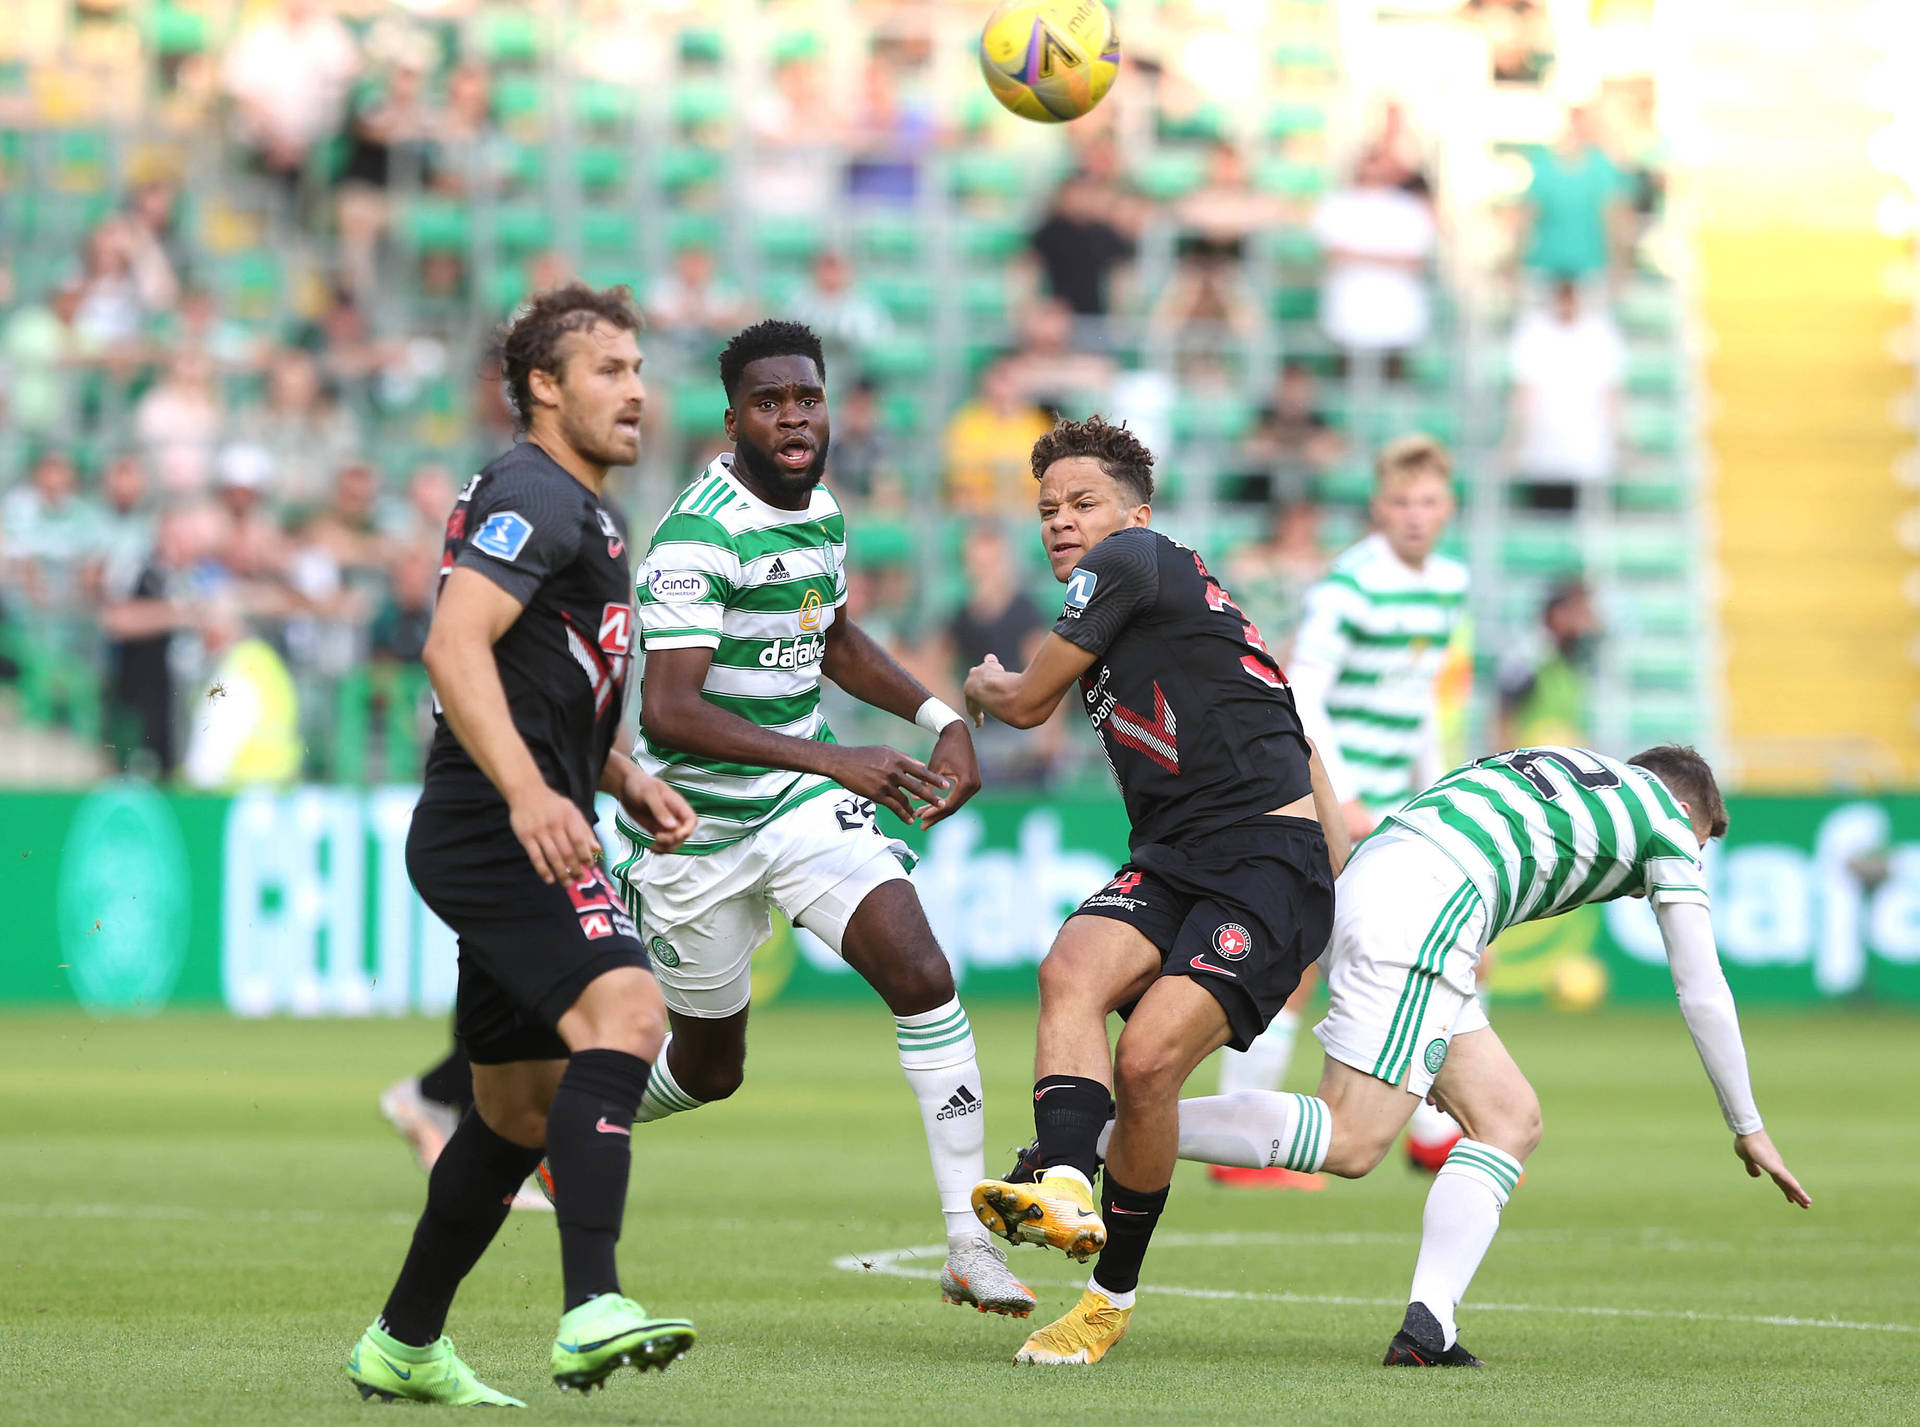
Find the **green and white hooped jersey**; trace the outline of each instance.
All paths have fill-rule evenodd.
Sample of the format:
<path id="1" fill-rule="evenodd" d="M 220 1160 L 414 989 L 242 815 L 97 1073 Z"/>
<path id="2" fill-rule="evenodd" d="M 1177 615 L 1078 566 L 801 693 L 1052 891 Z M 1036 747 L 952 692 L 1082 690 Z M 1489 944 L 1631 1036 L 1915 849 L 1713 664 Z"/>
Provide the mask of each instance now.
<path id="1" fill-rule="evenodd" d="M 1646 770 L 1576 747 L 1538 747 L 1510 751 L 1458 767 L 1386 819 L 1382 828 L 1400 826 L 1418 833 L 1445 851 L 1473 884 L 1488 912 L 1487 939 L 1518 923 L 1554 916 L 1582 905 L 1642 893 L 1655 902 L 1709 902 L 1700 847 L 1678 802 L 1658 778 Z"/>
<path id="2" fill-rule="evenodd" d="M 819 741 L 834 741 L 819 706 L 819 680 L 827 630 L 846 599 L 844 518 L 831 492 L 818 485 L 804 513 L 769 506 L 750 493 L 732 474 L 732 454 L 722 454 L 681 494 L 655 530 L 645 561 L 636 576 L 636 618 L 645 652 L 701 646 L 715 651 L 702 691 L 709 702 L 780 734 Z M 699 820 L 680 852 L 708 853 L 738 842 L 788 808 L 837 786 L 820 776 L 707 759 L 651 745 L 636 716 L 634 760 L 650 774 L 668 781 L 687 798 Z M 618 828 L 638 848 L 650 845 L 650 836 L 621 816 Z"/>
<path id="3" fill-rule="evenodd" d="M 1335 671 L 1326 697 L 1327 713 L 1350 786 L 1335 788 L 1341 799 L 1358 797 L 1374 808 L 1393 807 L 1417 791 L 1416 766 L 1434 709 L 1436 681 L 1444 666 L 1450 641 L 1464 614 L 1469 571 L 1462 562 L 1434 553 L 1417 572 L 1395 556 L 1383 535 L 1373 534 L 1344 552 L 1306 596 L 1303 614 L 1287 662 L 1289 667 L 1311 663 Z"/>

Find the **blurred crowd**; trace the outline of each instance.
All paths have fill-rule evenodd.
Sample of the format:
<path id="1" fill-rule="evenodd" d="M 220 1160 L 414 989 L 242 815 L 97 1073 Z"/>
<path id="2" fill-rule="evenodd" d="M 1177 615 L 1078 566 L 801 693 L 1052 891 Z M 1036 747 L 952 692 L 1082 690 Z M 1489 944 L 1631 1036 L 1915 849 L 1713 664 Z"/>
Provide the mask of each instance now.
<path id="1" fill-rule="evenodd" d="M 458 248 L 399 241 L 400 194 L 466 204 L 525 183 L 497 68 L 460 42 L 479 7 L 284 0 L 245 7 L 221 48 L 162 51 L 159 87 L 142 102 L 218 152 L 119 181 L 64 263 L 0 267 L 0 486 L 0 675 L 43 714 L 99 737 L 119 765 L 217 787 L 243 776 L 411 776 L 419 731 L 418 657 L 431 607 L 441 527 L 467 466 L 513 439 L 509 411 L 483 364 L 483 336 L 521 293 L 594 270 L 543 247 L 499 289 Z M 1206 121 L 1190 75 L 1145 42 L 1129 49 L 1129 88 L 1191 171 L 1170 183 L 1129 162 L 1124 96 L 1064 135 L 1063 162 L 994 266 L 999 316 L 963 333 L 965 385 L 930 412 L 915 378 L 875 359 L 935 337 L 888 302 L 855 247 L 830 237 L 769 285 L 714 224 L 677 228 L 640 290 L 652 384 L 647 459 L 669 485 L 716 449 L 712 356 L 737 326 L 771 312 L 810 323 L 826 341 L 835 410 L 830 479 L 851 516 L 856 614 L 947 696 L 984 653 L 1021 661 L 1047 626 L 1052 597 L 1030 548 L 1028 448 L 1059 413 L 1126 417 L 1164 457 L 1189 452 L 1208 413 L 1205 502 L 1240 515 L 1219 561 L 1261 628 L 1285 632 L 1329 555 L 1324 480 L 1365 465 L 1376 437 L 1355 410 L 1414 390 L 1440 331 L 1448 211 L 1435 153 L 1399 103 L 1384 102 L 1336 154 L 1314 123 L 1257 143 Z M 1616 466 L 1626 353 L 1608 295 L 1660 201 L 1657 165 L 1629 126 L 1574 108 L 1560 143 L 1534 152 L 1515 245 L 1521 311 L 1511 339 L 1512 413 L 1502 454 L 1520 504 L 1542 514 L 1572 511 Z M 843 210 L 917 212 L 932 156 L 977 143 L 984 116 L 936 104 L 930 29 L 876 24 L 851 89 L 836 88 L 819 44 L 800 30 L 774 47 L 768 81 L 738 109 L 748 134 L 703 135 L 696 73 L 682 90 L 688 153 L 722 140 L 744 169 L 739 217 L 807 229 Z M 267 247 L 283 247 L 303 289 L 248 308 L 206 247 L 212 183 L 264 194 Z M 1044 781 L 1072 761 L 1054 733 L 989 751 L 1005 777 Z M 1476 2 L 1467 18 L 1501 27 L 1495 61 L 1524 69 L 1537 31 Z M 422 428 L 445 439 L 394 443 L 390 415 L 439 403 Z M 609 26 L 603 48 L 618 54 L 622 6 L 581 4 Z M 0 95 L 0 127 L 31 134 L 36 122 Z M 343 729 L 369 736 L 372 753 L 342 753 Z M 81 9 L 108 21 L 129 7 L 102 0 Z M 675 198 L 701 213 L 698 182 Z"/>

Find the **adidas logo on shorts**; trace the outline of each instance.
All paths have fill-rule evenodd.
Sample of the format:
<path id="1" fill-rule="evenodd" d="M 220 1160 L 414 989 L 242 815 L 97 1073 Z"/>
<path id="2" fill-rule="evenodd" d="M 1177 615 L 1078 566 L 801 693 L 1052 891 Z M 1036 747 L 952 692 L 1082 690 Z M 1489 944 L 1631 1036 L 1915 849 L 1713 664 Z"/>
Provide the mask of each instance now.
<path id="1" fill-rule="evenodd" d="M 963 1084 L 944 1106 L 936 1114 L 936 1120 L 947 1120 L 978 1112 L 981 1108 L 982 1101 Z"/>

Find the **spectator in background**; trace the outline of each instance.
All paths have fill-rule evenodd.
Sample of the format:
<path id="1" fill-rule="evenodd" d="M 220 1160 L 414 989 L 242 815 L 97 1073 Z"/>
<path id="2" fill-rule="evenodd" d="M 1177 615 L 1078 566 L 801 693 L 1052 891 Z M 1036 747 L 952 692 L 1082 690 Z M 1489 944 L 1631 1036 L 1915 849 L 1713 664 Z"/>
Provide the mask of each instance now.
<path id="1" fill-rule="evenodd" d="M 390 581 L 369 629 L 370 655 L 375 659 L 391 663 L 419 665 L 431 623 L 437 589 L 441 547 L 436 544 L 415 544 L 402 549 L 392 561 Z"/>
<path id="2" fill-rule="evenodd" d="M 1501 749 L 1548 745 L 1586 746 L 1591 740 L 1592 671 L 1600 627 L 1589 591 L 1577 578 L 1557 586 L 1548 596 L 1534 639 L 1504 660 L 1499 671 L 1499 713 L 1495 746 Z"/>
<path id="3" fill-rule="evenodd" d="M 101 508 L 97 514 L 98 526 L 93 545 L 98 567 L 93 583 L 97 591 L 109 599 L 124 596 L 133 586 L 154 544 L 154 522 L 146 502 L 146 471 L 139 455 L 124 451 L 109 459 L 101 479 Z"/>
<path id="4" fill-rule="evenodd" d="M 84 243 L 78 280 L 81 296 L 74 323 L 83 340 L 109 357 L 129 353 L 139 338 L 146 309 L 134 272 L 132 235 L 128 224 L 117 216 L 97 224 Z"/>
<path id="5" fill-rule="evenodd" d="M 835 407 L 828 476 L 837 499 L 843 504 L 870 508 L 899 509 L 905 497 L 892 440 L 881 424 L 877 383 L 863 375 Z"/>
<path id="6" fill-rule="evenodd" d="M 84 566 L 97 553 L 101 514 L 95 502 L 79 493 L 77 465 L 64 449 L 52 448 L 41 453 L 30 469 L 28 480 L 0 497 L 0 550 L 5 553 L 8 582 L 23 594 L 30 610 L 65 613 L 82 608 Z"/>
<path id="7" fill-rule="evenodd" d="M 1390 97 L 1382 108 L 1379 128 L 1367 147 L 1380 158 L 1389 182 L 1395 187 L 1430 202 L 1433 192 L 1424 145 L 1408 123 L 1404 103 Z"/>
<path id="8" fill-rule="evenodd" d="M 510 170 L 511 150 L 492 119 L 490 78 L 484 65 L 476 60 L 457 65 L 447 74 L 445 104 L 433 115 L 427 179 L 438 192 L 451 196 L 480 197 L 499 192 Z"/>
<path id="9" fill-rule="evenodd" d="M 979 520 L 969 526 L 959 553 L 965 578 L 963 601 L 950 613 L 927 655 L 938 666 L 941 682 L 957 690 L 964 682 L 967 672 L 992 653 L 1008 668 L 1028 666 L 1051 628 L 1027 590 L 1006 532 L 997 521 Z M 995 721 L 974 734 L 983 774 L 996 784 L 1032 785 L 1042 782 L 1061 749 L 1062 718 L 1053 717 L 1031 738 Z"/>
<path id="10" fill-rule="evenodd" d="M 352 413 L 338 404 L 326 389 L 313 355 L 296 348 L 282 348 L 270 357 L 265 401 L 242 412 L 233 425 L 233 439 L 262 448 L 270 456 L 274 475 L 273 494 L 277 502 L 297 506 L 317 504 L 339 468 L 355 459 L 361 445 L 358 424 Z"/>
<path id="11" fill-rule="evenodd" d="M 885 309 L 853 287 L 853 270 L 844 255 L 830 249 L 820 253 L 813 262 L 810 285 L 789 302 L 787 317 L 811 327 L 823 342 L 829 374 L 857 371 L 860 358 L 869 347 L 892 338 L 894 327 Z"/>
<path id="12" fill-rule="evenodd" d="M 187 346 L 205 352 L 218 372 L 251 373 L 264 365 L 269 343 L 245 324 L 223 315 L 217 296 L 205 286 L 192 285 L 182 289 L 176 309 L 160 327 L 159 342 L 165 351 Z"/>
<path id="13" fill-rule="evenodd" d="M 170 181 L 152 180 L 139 185 L 132 194 L 123 218 L 126 245 L 134 283 L 143 306 L 149 314 L 169 311 L 177 306 L 181 295 L 177 224 L 178 188 Z"/>
<path id="14" fill-rule="evenodd" d="M 220 599 L 208 608 L 199 628 L 211 667 L 204 697 L 195 700 L 181 771 L 187 785 L 203 790 L 225 790 L 252 785 L 288 783 L 299 775 L 302 749 L 299 728 L 299 701 L 294 681 L 284 660 L 266 640 L 251 632 L 237 605 Z"/>
<path id="15" fill-rule="evenodd" d="M 1514 327 L 1510 358 L 1513 383 L 1510 435 L 1520 503 L 1537 510 L 1570 511 L 1576 507 L 1580 489 L 1606 481 L 1617 472 L 1617 433 L 1623 408 L 1627 353 L 1625 341 L 1612 319 L 1597 303 L 1583 303 L 1579 287 L 1566 279 L 1555 284 L 1549 306 L 1527 312 Z"/>
<path id="16" fill-rule="evenodd" d="M 820 217 L 830 212 L 839 193 L 845 140 L 845 118 L 821 68 L 816 38 L 809 34 L 785 38 L 776 56 L 772 83 L 753 87 L 745 115 L 753 142 L 744 193 L 755 214 L 777 217 Z"/>
<path id="17" fill-rule="evenodd" d="M 234 103 L 240 141 L 252 150 L 260 167 L 294 190 L 311 149 L 339 130 L 347 93 L 359 70 L 360 59 L 351 33 L 321 0 L 282 0 L 277 12 L 255 12 L 236 36 L 223 61 L 223 84 Z"/>
<path id="18" fill-rule="evenodd" d="M 198 627 L 199 615 L 192 591 L 192 569 L 207 555 L 214 516 L 204 509 L 173 507 L 163 512 L 156 523 L 153 542 L 128 589 L 109 599 L 102 608 L 101 623 L 106 637 L 105 719 L 108 741 L 121 768 L 170 776 L 178 762 L 175 729 L 177 696 L 174 640 Z"/>
<path id="19" fill-rule="evenodd" d="M 24 437 L 44 439 L 71 433 L 73 420 L 74 369 L 94 359 L 97 350 L 75 325 L 83 293 L 77 282 L 67 282 L 42 303 L 27 303 L 14 310 L 0 329 L 0 376 L 6 379 L 0 411 L 7 424 Z"/>
<path id="20" fill-rule="evenodd" d="M 142 396 L 133 410 L 133 427 L 140 446 L 165 491 L 175 494 L 202 491 L 210 479 L 217 440 L 225 420 L 224 404 L 211 359 L 200 348 L 176 348 L 162 379 Z"/>
<path id="21" fill-rule="evenodd" d="M 432 462 L 417 466 L 407 480 L 402 500 L 387 502 L 382 508 L 380 527 L 393 549 L 425 544 L 439 552 L 444 538 L 445 528 L 455 502 L 456 486 L 450 467 Z"/>
<path id="22" fill-rule="evenodd" d="M 1331 469 L 1346 452 L 1346 442 L 1319 411 L 1314 377 L 1303 365 L 1291 362 L 1282 368 L 1268 401 L 1261 408 L 1254 428 L 1241 442 L 1222 486 L 1223 498 L 1231 502 L 1264 505 L 1297 502 L 1309 494 L 1313 480 Z"/>
<path id="23" fill-rule="evenodd" d="M 1330 564 L 1319 539 L 1319 509 L 1311 500 L 1301 499 L 1274 507 L 1269 531 L 1261 541 L 1241 548 L 1231 555 L 1226 566 L 1236 602 L 1276 652 L 1283 651 L 1299 621 L 1308 589 L 1325 574 Z"/>
<path id="24" fill-rule="evenodd" d="M 428 180 L 429 145 L 434 124 L 424 99 L 428 57 L 409 45 L 397 56 L 386 73 L 382 91 L 355 105 L 345 128 L 345 154 L 336 197 L 336 215 L 340 244 L 340 272 L 350 290 L 362 294 L 375 292 L 377 251 L 392 219 L 388 192 L 397 182 L 423 186 Z"/>
<path id="25" fill-rule="evenodd" d="M 1152 329 L 1174 338 L 1196 323 L 1229 330 L 1244 341 L 1256 335 L 1261 322 L 1260 307 L 1246 287 L 1244 264 L 1248 242 L 1261 228 L 1281 222 L 1285 214 L 1275 200 L 1250 188 L 1244 160 L 1235 144 L 1223 141 L 1212 146 L 1206 182 L 1177 203 L 1174 216 L 1179 229 L 1176 245 L 1177 262 L 1172 280 L 1153 306 L 1149 320 Z"/>
<path id="26" fill-rule="evenodd" d="M 287 569 L 289 552 L 279 526 L 268 507 L 267 492 L 273 476 L 273 457 L 259 445 L 236 443 L 223 448 L 218 457 L 215 497 L 224 522 L 211 554 L 233 578 L 250 587 L 249 609 L 284 608 L 284 602 L 272 598 Z"/>
<path id="27" fill-rule="evenodd" d="M 1526 231 L 1524 264 L 1528 271 L 1551 279 L 1584 280 L 1604 274 L 1612 264 L 1614 244 L 1622 238 L 1627 222 L 1626 185 L 1618 169 L 1598 145 L 1592 111 L 1582 105 L 1569 109 L 1563 137 L 1552 148 L 1540 148 L 1531 155 L 1532 178 L 1524 196 Z"/>
<path id="28" fill-rule="evenodd" d="M 1067 304 L 1058 298 L 1040 298 L 1027 305 L 1021 314 L 1018 350 L 1010 357 L 1011 379 L 1024 401 L 1053 412 L 1104 410 L 1116 378 L 1115 362 L 1101 352 L 1073 349 L 1074 316 Z"/>
<path id="29" fill-rule="evenodd" d="M 698 242 L 684 242 L 675 247 L 671 271 L 657 280 L 646 293 L 645 311 L 651 334 L 671 344 L 684 361 L 705 360 L 750 318 L 750 308 L 744 294 L 718 274 L 716 258 L 710 247 Z"/>
<path id="30" fill-rule="evenodd" d="M 918 192 L 919 166 L 940 135 L 940 118 L 925 89 L 927 47 L 921 38 L 882 34 L 876 34 L 850 129 L 845 181 L 847 197 L 861 201 L 910 205 Z"/>
<path id="31" fill-rule="evenodd" d="M 1030 237 L 1030 246 L 1039 266 L 1043 292 L 1061 299 L 1092 336 L 1103 338 L 1105 319 L 1111 308 L 1114 273 L 1135 255 L 1134 237 L 1120 226 L 1106 201 L 1107 189 L 1091 175 L 1077 171 L 1059 186 L 1043 221 Z"/>
<path id="32" fill-rule="evenodd" d="M 325 551 L 347 585 L 371 589 L 385 584 L 386 571 L 394 553 L 390 541 L 379 526 L 377 510 L 381 486 L 379 473 L 363 459 L 352 459 L 338 469 L 327 505 L 316 513 L 306 526 L 306 542 Z"/>
<path id="33" fill-rule="evenodd" d="M 1321 328 L 1348 358 L 1362 352 L 1385 357 L 1389 375 L 1397 375 L 1404 352 L 1424 339 L 1429 328 L 1430 310 L 1426 271 L 1436 249 L 1437 231 L 1431 211 L 1423 200 L 1395 185 L 1396 167 L 1376 149 L 1362 155 L 1350 184 L 1329 194 L 1320 204 L 1311 225 L 1325 253 L 1319 315 Z"/>
<path id="34" fill-rule="evenodd" d="M 977 394 L 951 416 L 944 436 L 945 486 L 948 505 L 956 511 L 982 516 L 1030 511 L 1034 495 L 1029 453 L 1037 439 L 1052 429 L 1053 421 L 1039 408 L 1021 396 L 1010 360 L 1003 356 L 992 361 L 981 376 Z"/>

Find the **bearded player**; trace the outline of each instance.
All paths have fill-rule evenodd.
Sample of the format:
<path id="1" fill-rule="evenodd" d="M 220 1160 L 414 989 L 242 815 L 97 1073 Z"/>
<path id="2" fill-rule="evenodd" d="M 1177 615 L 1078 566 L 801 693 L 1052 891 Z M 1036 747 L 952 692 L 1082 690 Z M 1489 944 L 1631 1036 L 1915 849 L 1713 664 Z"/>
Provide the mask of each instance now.
<path id="1" fill-rule="evenodd" d="M 942 1295 L 985 1311 L 1025 1317 L 1035 1302 L 971 1214 L 969 1191 L 984 1175 L 983 1086 L 969 1023 L 908 874 L 913 854 L 879 827 L 878 810 L 928 827 L 958 809 L 980 786 L 968 727 L 844 614 L 846 534 L 841 510 L 823 480 L 831 437 L 821 342 L 805 325 L 771 320 L 738 332 L 719 358 L 732 446 L 688 486 L 655 531 L 638 586 L 639 625 L 646 655 L 635 760 L 686 797 L 700 821 L 682 848 L 662 847 L 642 823 L 618 820 L 634 851 L 615 868 L 653 956 L 672 1027 L 638 1117 L 647 1122 L 731 1096 L 744 1076 L 752 951 L 769 937 L 773 908 L 823 941 L 872 986 L 893 1013 L 900 1064 L 920 1109 L 949 1243 Z M 937 739 L 925 764 L 890 748 L 838 745 L 818 708 L 823 675 L 857 698 L 928 730 Z M 569 1191 L 555 1167 L 559 1203 Z"/>
<path id="2" fill-rule="evenodd" d="M 1150 529 L 1153 456 L 1129 431 L 1097 418 L 1058 424 L 1032 451 L 1042 538 L 1055 577 L 1067 585 L 1063 614 L 1025 671 L 1009 672 L 990 659 L 967 677 L 968 711 L 1019 727 L 1037 727 L 1074 685 L 1109 759 L 1131 820 L 1130 860 L 1065 923 L 1040 968 L 1035 1097 L 1038 1182 L 983 1181 L 972 1196 L 982 1223 L 1013 1241 L 1051 1244 L 1082 1260 L 1100 1254 L 1089 1285 L 1075 1308 L 1026 1340 L 1018 1363 L 1097 1363 L 1128 1330 L 1143 1258 L 1166 1201 L 1178 1145 L 1180 1088 L 1201 1060 L 1224 1045 L 1243 1048 L 1257 1037 L 1325 946 L 1333 920 L 1333 877 L 1348 848 L 1343 825 L 1276 660 L 1195 552 Z M 1093 1194 L 1098 1139 L 1117 1098 L 1117 1112 L 1098 1209 Z M 1108 1050 L 1107 1015 L 1123 1008 L 1129 1018 L 1114 1050 Z M 1291 1099 L 1303 1117 L 1317 1113 L 1304 1096 Z M 1305 1118 L 1294 1139 L 1313 1143 Z"/>

